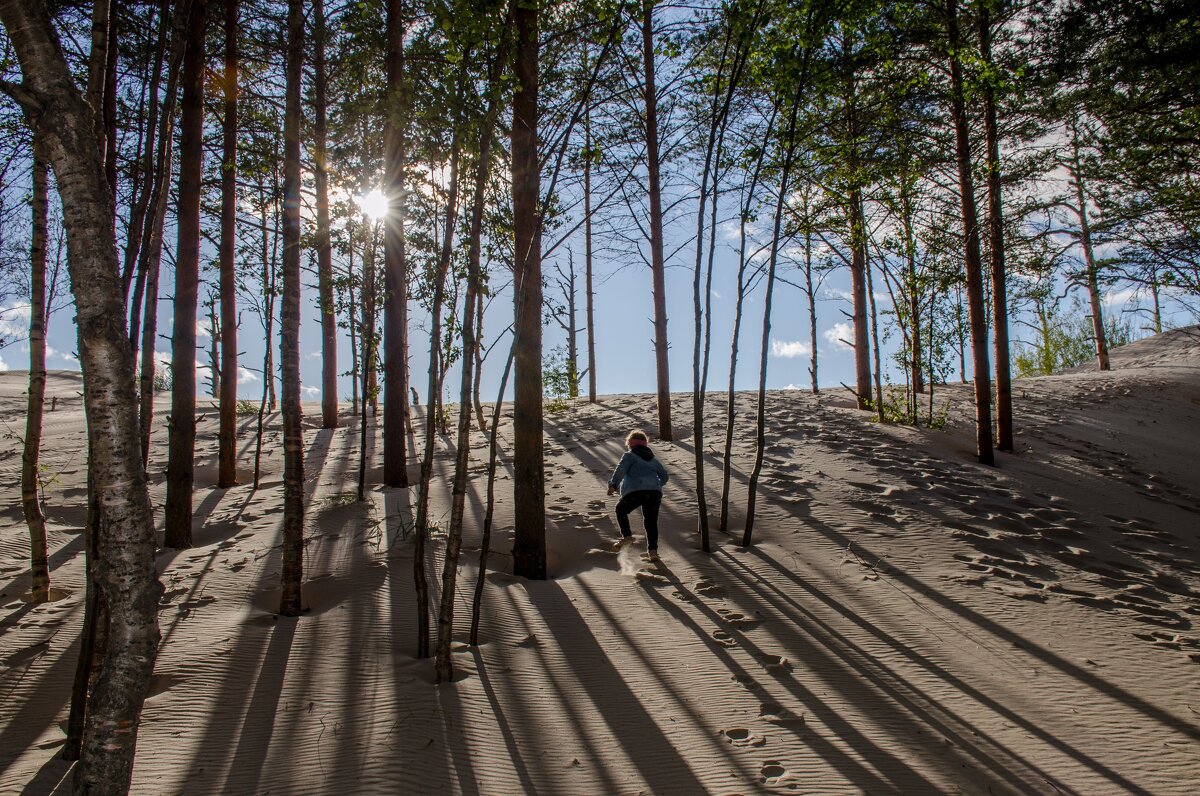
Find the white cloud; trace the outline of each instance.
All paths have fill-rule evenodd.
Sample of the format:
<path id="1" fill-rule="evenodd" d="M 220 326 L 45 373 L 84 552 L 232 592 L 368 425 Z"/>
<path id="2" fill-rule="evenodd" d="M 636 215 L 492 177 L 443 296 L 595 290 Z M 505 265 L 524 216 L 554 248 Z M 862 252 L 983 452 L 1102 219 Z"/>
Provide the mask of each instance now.
<path id="1" fill-rule="evenodd" d="M 804 389 L 798 385 L 790 383 L 782 389 L 789 390 L 799 390 Z"/>
<path id="2" fill-rule="evenodd" d="M 238 368 L 238 384 L 245 384 L 259 381 L 258 375 L 244 367 L 240 366 Z"/>
<path id="3" fill-rule="evenodd" d="M 319 396 L 321 392 L 320 388 L 313 386 L 307 386 L 302 388 L 303 395 L 310 397 L 315 397 Z"/>
<path id="4" fill-rule="evenodd" d="M 4 360 L 2 356 L 0 356 L 0 372 L 9 371 L 9 366 Z"/>
<path id="5" fill-rule="evenodd" d="M 15 339 L 25 339 L 28 335 L 32 307 L 28 302 L 23 302 L 0 308 L 0 338 L 7 341 Z"/>
<path id="6" fill-rule="evenodd" d="M 1110 292 L 1103 296 L 1103 302 L 1106 307 L 1114 307 L 1127 304 L 1133 302 L 1136 296 L 1136 290 L 1127 288 Z"/>
<path id="7" fill-rule="evenodd" d="M 711 291 L 712 297 L 716 299 L 721 299 L 722 295 L 717 291 L 714 289 L 712 290 Z"/>
<path id="8" fill-rule="evenodd" d="M 771 345 L 771 354 L 776 357 L 791 358 L 806 357 L 811 356 L 812 351 L 810 345 L 801 341 L 781 341 L 777 339 L 773 339 Z"/>
<path id="9" fill-rule="evenodd" d="M 839 322 L 822 333 L 824 338 L 838 349 L 849 351 L 853 351 L 853 346 L 851 342 L 853 339 L 853 328 L 849 322 Z"/>

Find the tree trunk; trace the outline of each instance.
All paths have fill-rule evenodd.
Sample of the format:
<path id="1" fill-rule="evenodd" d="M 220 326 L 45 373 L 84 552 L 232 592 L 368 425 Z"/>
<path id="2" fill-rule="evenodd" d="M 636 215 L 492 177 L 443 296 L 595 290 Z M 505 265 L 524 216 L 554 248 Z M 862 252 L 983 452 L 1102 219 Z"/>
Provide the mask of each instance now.
<path id="1" fill-rule="evenodd" d="M 359 418 L 359 434 L 360 440 L 358 482 L 358 501 L 365 500 L 368 453 L 369 444 L 367 402 L 373 390 L 370 377 L 376 366 L 377 325 L 374 310 L 374 300 L 367 299 L 362 302 L 362 321 L 360 325 L 360 336 L 362 347 L 360 359 L 362 366 L 361 375 L 363 410 Z M 375 265 L 374 226 L 365 214 L 362 219 L 362 228 L 365 234 L 363 242 L 363 286 L 359 296 L 374 296 L 376 283 Z"/>
<path id="2" fill-rule="evenodd" d="M 515 369 L 513 466 L 514 510 L 514 575 L 539 580 L 546 578 L 545 512 L 542 399 L 542 275 L 539 226 L 540 168 L 538 157 L 538 106 L 539 70 L 538 5 L 513 1 L 512 12 L 516 36 L 515 71 L 516 85 L 512 101 L 511 156 L 514 237 L 514 331 Z"/>
<path id="3" fill-rule="evenodd" d="M 655 78 L 653 26 L 653 12 L 655 0 L 642 0 L 642 53 L 643 57 L 646 147 L 648 186 L 650 238 L 653 292 L 659 438 L 665 441 L 673 440 L 671 419 L 668 348 L 668 323 L 666 310 L 664 253 L 660 175 L 660 159 L 657 120 L 657 92 Z"/>
<path id="4" fill-rule="evenodd" d="M 736 302 L 731 344 L 728 382 L 726 400 L 726 431 L 723 458 L 721 509 L 719 528 L 720 532 L 728 532 L 729 505 L 732 467 L 732 451 L 736 417 L 735 392 L 735 381 L 746 287 L 747 247 L 747 234 L 746 229 L 765 157 L 756 159 L 744 205 L 741 207 L 739 229 L 739 246 Z M 771 140 L 778 106 L 773 109 L 763 139 L 764 145 Z"/>
<path id="5" fill-rule="evenodd" d="M 196 385 L 195 381 L 197 312 L 200 246 L 200 205 L 202 182 L 206 0 L 191 0 L 184 57 L 177 237 L 172 344 L 172 403 L 169 427 L 169 451 L 165 516 L 165 546 L 178 549 L 192 545 L 192 510 L 194 467 Z"/>
<path id="6" fill-rule="evenodd" d="M 867 280 L 866 276 L 867 262 L 866 232 L 863 214 L 863 202 L 861 189 L 857 187 L 851 190 L 849 213 L 852 253 L 851 264 L 855 363 L 857 400 L 859 409 L 869 409 L 871 402 L 872 384 L 867 301 Z"/>
<path id="7" fill-rule="evenodd" d="M 99 150 L 100 161 L 103 167 L 106 151 L 105 96 L 107 88 L 106 74 L 109 63 L 108 55 L 110 35 L 110 24 L 113 16 L 111 0 L 93 0 L 92 10 L 86 93 L 86 99 L 91 111 L 91 125 Z M 107 181 L 111 195 L 111 185 Z"/>
<path id="8" fill-rule="evenodd" d="M 47 308 L 46 285 L 46 257 L 48 198 L 48 163 L 40 137 L 35 134 L 33 146 L 30 322 L 28 342 L 30 350 L 29 380 L 26 424 L 22 463 L 21 489 L 22 505 L 30 536 L 31 588 L 31 602 L 40 603 L 49 600 L 50 581 L 45 518 L 41 508 L 39 482 L 39 460 L 46 376 L 45 365 L 46 348 L 45 329 Z"/>
<path id="9" fill-rule="evenodd" d="M 1006 275 L 1003 227 L 1003 210 L 997 117 L 993 83 L 989 80 L 984 84 L 985 131 L 987 155 L 987 177 L 989 210 L 990 270 L 992 293 L 993 339 L 996 379 L 997 446 L 1002 451 L 1014 450 Z M 980 48 L 982 61 L 990 69 L 992 65 L 990 42 L 991 29 L 990 16 L 986 5 L 981 5 L 979 14 Z"/>
<path id="10" fill-rule="evenodd" d="M 877 419 L 881 422 L 885 421 L 882 387 L 882 374 L 878 325 L 878 318 L 873 288 L 872 267 L 869 260 L 864 260 L 866 281 L 866 291 L 870 313 L 870 322 L 873 358 L 874 398 Z"/>
<path id="11" fill-rule="evenodd" d="M 221 372 L 218 487 L 227 488 L 237 484 L 236 458 L 238 357 L 235 255 L 236 215 L 236 171 L 238 115 L 238 32 L 239 0 L 225 0 L 225 56 L 223 146 L 223 164 L 221 172 L 221 204 L 220 257 Z"/>
<path id="12" fill-rule="evenodd" d="M 386 298 L 384 312 L 384 362 L 385 374 L 383 447 L 384 465 L 384 485 L 394 487 L 408 487 L 406 422 L 409 418 L 408 394 L 409 390 L 407 362 L 408 284 L 404 228 L 406 209 L 404 189 L 406 150 L 406 114 L 404 42 L 406 23 L 403 0 L 387 0 L 387 105 L 384 121 L 384 191 L 388 198 L 389 210 L 385 220 L 384 263 Z"/>
<path id="13" fill-rule="evenodd" d="M 811 381 L 811 390 L 814 395 L 819 394 L 818 381 L 818 348 L 815 288 L 813 280 L 812 253 L 812 235 L 810 230 L 806 229 L 805 236 L 805 264 L 804 268 L 805 284 L 805 291 L 808 305 L 809 315 L 810 346 L 811 352 L 809 370 Z M 805 213 L 807 218 L 808 210 L 806 205 Z"/>
<path id="14" fill-rule="evenodd" d="M 135 191 L 135 198 L 131 207 L 123 266 L 123 293 L 128 296 L 143 239 L 146 213 L 157 181 L 155 159 L 160 113 L 159 92 L 166 53 L 167 32 L 172 30 L 169 0 L 160 0 L 158 12 L 159 26 L 153 59 L 153 66 L 148 83 L 148 97 L 141 163 L 136 166 L 139 190 Z M 130 320 L 138 318 L 140 313 L 140 294 L 137 302 L 131 307 Z M 137 337 L 136 331 L 132 331 L 130 337 L 136 347 Z M 144 279 L 144 272 L 139 270 L 139 283 Z M 172 47 L 173 62 L 177 47 Z"/>
<path id="15" fill-rule="evenodd" d="M 958 50 L 961 45 L 957 13 L 957 0 L 946 0 L 947 24 L 950 47 L 951 87 L 952 114 L 956 137 L 956 150 L 963 221 L 967 299 L 973 360 L 977 434 L 977 454 L 981 464 L 994 465 L 991 422 L 991 389 L 987 331 L 983 292 L 980 250 L 973 183 L 968 120 L 965 105 L 961 65 L 958 59 Z"/>
<path id="16" fill-rule="evenodd" d="M 591 193 L 592 147 L 590 112 L 590 107 L 585 108 L 584 119 L 585 152 L 584 157 L 584 218 L 585 240 L 585 320 L 587 332 L 588 390 L 588 399 L 590 403 L 597 403 L 596 345 L 595 326 L 593 276 L 593 255 Z M 584 61 L 585 71 L 587 53 L 585 44 Z"/>
<path id="17" fill-rule="evenodd" d="M 314 103 L 314 174 L 316 193 L 316 247 L 318 271 L 318 291 L 322 336 L 322 428 L 330 429 L 338 427 L 336 325 L 333 285 L 332 250 L 330 235 L 328 161 L 327 150 L 327 102 L 326 45 L 327 25 L 323 0 L 313 0 L 314 77 L 313 81 Z"/>
<path id="18" fill-rule="evenodd" d="M 303 571 L 304 481 L 303 464 L 303 433 L 301 425 L 300 366 L 299 341 L 301 280 L 300 221 L 301 185 L 300 153 L 301 87 L 304 54 L 304 17 L 303 0 L 289 0 L 284 129 L 283 282 L 280 355 L 282 370 L 282 406 L 284 445 L 284 504 L 280 615 L 297 616 L 302 611 L 301 586 Z"/>
<path id="19" fill-rule="evenodd" d="M 487 196 L 487 180 L 491 163 L 491 149 L 499 104 L 497 100 L 500 72 L 507 58 L 507 38 L 509 31 L 504 29 L 500 45 L 489 70 L 489 93 L 487 110 L 482 123 L 477 153 L 468 246 L 468 281 L 463 314 L 460 398 L 451 512 L 442 581 L 435 669 L 435 682 L 449 681 L 453 676 L 453 665 L 450 648 L 452 638 L 457 571 L 462 539 L 462 528 L 468 482 L 472 389 L 475 381 L 473 352 L 477 346 L 476 333 L 476 308 L 482 284 L 481 260 L 483 221 Z"/>
<path id="20" fill-rule="evenodd" d="M 1110 369 L 1109 352 L 1103 317 L 1102 303 L 1098 275 L 1098 267 L 1094 255 L 1087 203 L 1077 119 L 1072 119 L 1072 161 L 1070 169 L 1076 195 L 1077 205 L 1075 209 L 1080 227 L 1080 242 L 1084 256 L 1091 317 L 1099 370 L 1106 371 Z"/>
<path id="21" fill-rule="evenodd" d="M 22 68 L 20 99 L 54 169 L 66 227 L 71 284 L 75 287 L 76 322 L 89 442 L 93 492 L 98 502 L 104 538 L 94 572 L 108 607 L 110 631 L 101 673 L 90 696 L 75 792 L 118 793 L 128 790 L 142 704 L 156 655 L 158 641 L 157 610 L 161 587 L 155 571 L 153 514 L 139 460 L 133 357 L 124 323 L 124 298 L 113 223 L 113 207 L 93 126 L 93 113 L 75 87 L 50 19 L 42 5 L 16 0 L 0 0 L 0 17 Z"/>
<path id="22" fill-rule="evenodd" d="M 786 149 L 780 175 L 780 184 L 774 220 L 765 294 L 758 383 L 756 437 L 756 454 L 748 485 L 747 515 L 741 543 L 744 548 L 752 543 L 757 487 L 765 452 L 765 397 L 770 338 L 772 302 L 784 209 L 787 201 L 790 174 L 794 159 L 796 122 L 800 100 L 798 95 L 792 99 L 787 131 L 784 140 Z"/>
<path id="23" fill-rule="evenodd" d="M 427 404 L 425 418 L 425 433 L 421 463 L 419 492 L 416 512 L 414 574 L 417 581 L 418 625 L 418 658 L 429 657 L 429 611 L 424 569 L 425 540 L 428 533 L 428 511 L 432 478 L 434 448 L 441 397 L 442 315 L 446 282 L 453 252 L 452 248 L 457 216 L 461 112 L 456 106 L 449 174 L 449 189 L 442 245 L 434 278 L 430 317 L 430 339 Z M 463 100 L 462 83 L 466 77 L 460 70 L 455 99 L 456 105 Z"/>

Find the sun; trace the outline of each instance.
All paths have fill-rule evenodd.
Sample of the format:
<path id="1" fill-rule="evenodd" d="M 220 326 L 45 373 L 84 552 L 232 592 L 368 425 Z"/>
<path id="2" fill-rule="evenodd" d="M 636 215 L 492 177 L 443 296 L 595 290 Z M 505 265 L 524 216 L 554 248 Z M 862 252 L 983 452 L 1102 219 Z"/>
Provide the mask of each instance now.
<path id="1" fill-rule="evenodd" d="M 380 189 L 373 189 L 360 197 L 358 201 L 362 212 L 374 221 L 382 220 L 387 214 L 389 210 L 389 202 L 387 198 Z"/>

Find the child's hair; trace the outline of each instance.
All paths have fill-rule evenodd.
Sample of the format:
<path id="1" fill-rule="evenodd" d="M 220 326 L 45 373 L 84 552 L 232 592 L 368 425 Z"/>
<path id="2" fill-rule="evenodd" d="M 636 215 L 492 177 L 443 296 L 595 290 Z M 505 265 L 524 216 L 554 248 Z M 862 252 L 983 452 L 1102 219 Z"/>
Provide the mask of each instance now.
<path id="1" fill-rule="evenodd" d="M 625 441 L 628 447 L 633 440 L 637 440 L 644 444 L 648 444 L 648 437 L 646 433 L 639 429 L 637 429 L 630 432 L 627 436 Z"/>

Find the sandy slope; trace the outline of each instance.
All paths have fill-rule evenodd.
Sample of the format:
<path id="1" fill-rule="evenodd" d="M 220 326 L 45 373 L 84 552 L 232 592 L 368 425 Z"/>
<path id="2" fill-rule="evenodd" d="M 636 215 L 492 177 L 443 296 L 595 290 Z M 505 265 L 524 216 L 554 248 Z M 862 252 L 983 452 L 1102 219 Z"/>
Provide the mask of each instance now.
<path id="1" fill-rule="evenodd" d="M 306 431 L 310 501 L 306 559 L 308 615 L 296 620 L 272 616 L 279 565 L 280 447 L 276 416 L 264 489 L 215 490 L 215 413 L 200 425 L 196 548 L 161 552 L 163 643 L 139 741 L 135 793 L 747 794 L 752 793 L 1196 793 L 1200 768 L 1200 476 L 1195 449 L 1200 416 L 1200 330 L 1191 328 L 1113 352 L 1114 373 L 1082 372 L 1016 383 L 1019 455 L 1001 455 L 996 470 L 971 463 L 970 396 L 962 385 L 942 389 L 955 421 L 947 433 L 874 425 L 842 396 L 773 392 L 756 546 L 746 551 L 720 533 L 711 559 L 698 552 L 690 477 L 694 435 L 654 447 L 675 476 L 664 504 L 664 562 L 643 564 L 639 547 L 611 550 L 615 529 L 603 487 L 628 427 L 652 424 L 653 406 L 646 396 L 612 396 L 546 419 L 552 581 L 531 584 L 500 572 L 488 576 L 483 646 L 456 652 L 461 680 L 435 689 L 428 662 L 415 660 L 411 538 L 397 518 L 407 510 L 406 492 L 376 489 L 366 505 L 354 503 L 358 430 Z M 59 478 L 49 492 L 54 583 L 71 594 L 47 606 L 27 606 L 26 537 L 17 495 L 24 373 L 0 376 L 0 418 L 7 425 L 0 469 L 7 497 L 0 512 L 0 793 L 53 793 L 67 772 L 57 759 L 79 627 L 84 499 L 83 429 L 77 377 L 56 375 L 49 390 L 61 400 L 46 422 L 46 462 Z M 743 395 L 734 474 L 734 504 L 741 512 L 753 453 L 752 396 Z M 464 640 L 482 501 L 482 477 L 472 502 L 458 610 Z M 710 505 L 717 505 L 723 400 L 713 395 L 706 441 Z M 152 458 L 153 498 L 162 503 L 166 432 L 158 430 Z M 444 522 L 451 440 L 441 439 L 436 517 Z M 511 519 L 507 470 L 500 475 L 500 529 Z M 676 418 L 690 418 L 690 397 L 677 397 Z M 473 442 L 477 476 L 485 449 L 481 436 Z M 241 462 L 252 463 L 252 437 L 246 431 Z"/>

